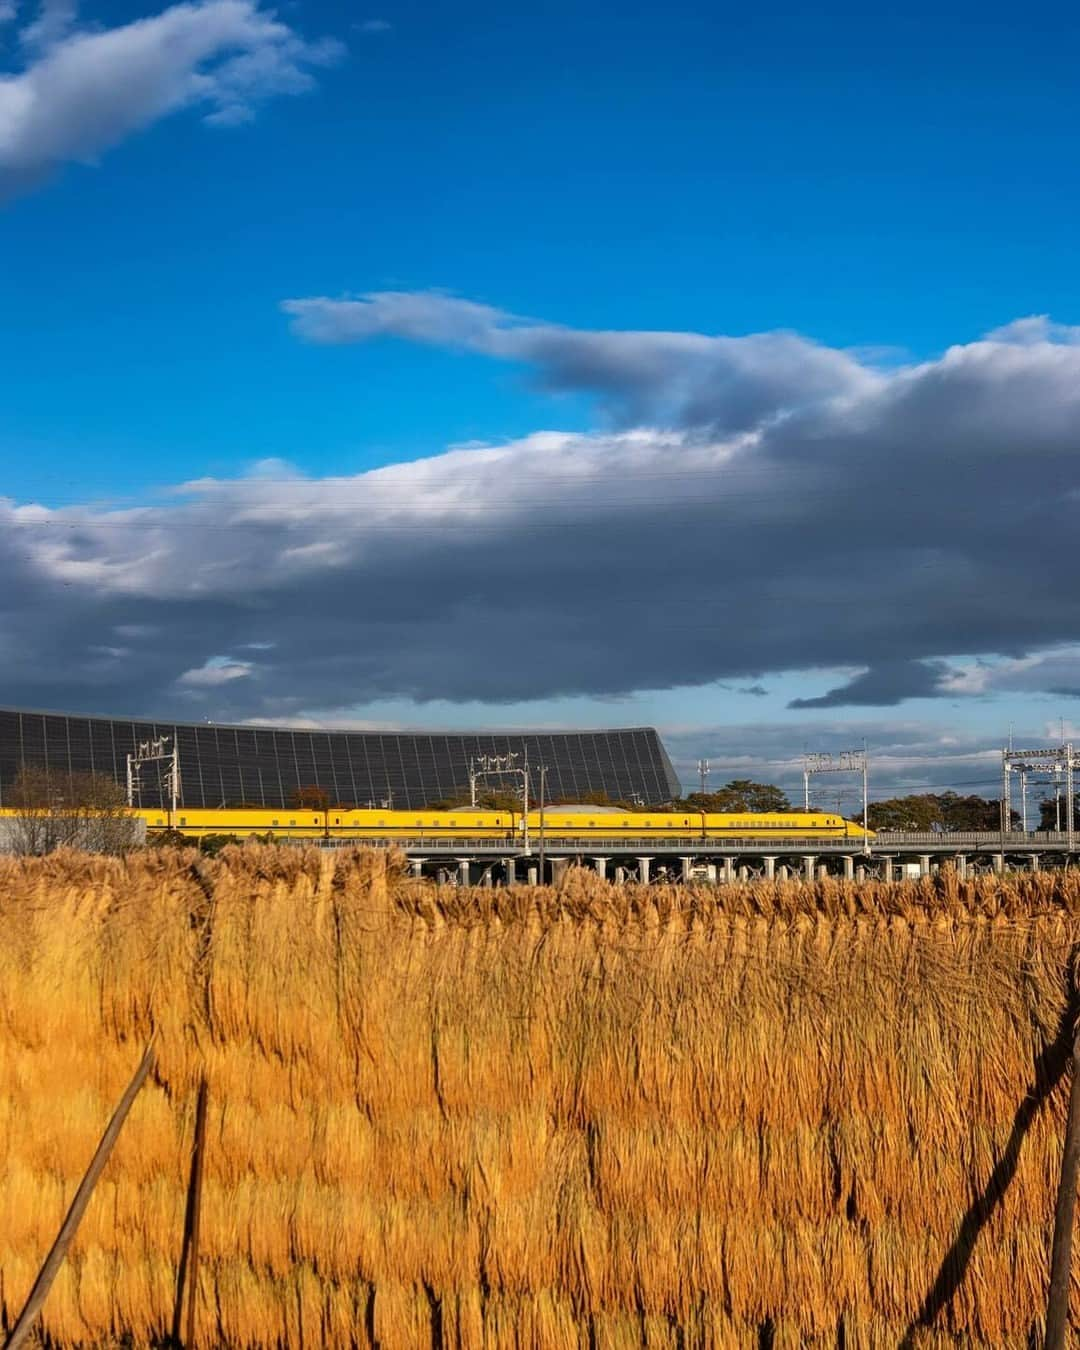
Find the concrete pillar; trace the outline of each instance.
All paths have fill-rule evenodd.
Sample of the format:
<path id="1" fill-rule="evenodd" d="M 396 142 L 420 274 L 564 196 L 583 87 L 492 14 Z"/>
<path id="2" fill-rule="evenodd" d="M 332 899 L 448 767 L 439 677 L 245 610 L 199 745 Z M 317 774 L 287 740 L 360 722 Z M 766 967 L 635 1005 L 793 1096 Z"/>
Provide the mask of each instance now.
<path id="1" fill-rule="evenodd" d="M 855 878 L 857 882 L 861 883 L 866 880 L 866 869 L 865 865 L 861 864 L 855 868 Z"/>
<path id="2" fill-rule="evenodd" d="M 730 856 L 723 859 L 723 879 L 726 884 L 732 884 L 734 880 L 734 860 Z"/>
<path id="3" fill-rule="evenodd" d="M 1033 873 L 1038 873 L 1040 870 L 1040 855 L 1036 853 L 1029 854 L 1030 860 L 1030 868 Z"/>
<path id="4" fill-rule="evenodd" d="M 615 869 L 615 883 L 621 885 L 625 883 L 626 877 L 626 870 L 622 865 L 617 865 Z"/>
<path id="5" fill-rule="evenodd" d="M 848 854 L 843 856 L 843 873 L 845 880 L 854 880 L 854 859 L 852 855 Z"/>
<path id="6" fill-rule="evenodd" d="M 814 881 L 814 867 L 816 860 L 816 855 L 803 855 L 803 868 L 805 880 L 810 881 Z"/>
<path id="7" fill-rule="evenodd" d="M 504 859 L 505 877 L 505 885 L 512 886 L 517 883 L 516 868 L 516 861 L 514 857 L 509 857 Z"/>
<path id="8" fill-rule="evenodd" d="M 828 869 L 826 864 L 819 864 L 816 870 L 817 877 L 820 881 L 826 879 L 828 875 Z"/>
<path id="9" fill-rule="evenodd" d="M 458 884 L 462 886 L 468 886 L 470 882 L 470 873 L 469 866 L 472 858 L 455 858 L 458 865 Z"/>
<path id="10" fill-rule="evenodd" d="M 410 865 L 413 877 L 417 879 L 421 878 L 423 874 L 423 864 L 428 860 L 425 858 L 409 858 Z"/>
<path id="11" fill-rule="evenodd" d="M 763 858 L 765 877 L 769 880 L 775 879 L 776 865 L 776 856 L 772 855 L 767 855 Z"/>
<path id="12" fill-rule="evenodd" d="M 569 864 L 569 859 L 565 858 L 552 858 L 550 862 L 551 869 L 552 883 L 557 884 L 562 881 Z"/>
<path id="13" fill-rule="evenodd" d="M 527 870 L 527 881 L 529 886 L 536 886 L 538 883 L 538 870 L 536 866 L 530 866 Z"/>
<path id="14" fill-rule="evenodd" d="M 781 864 L 778 870 L 778 878 L 782 881 L 787 881 L 790 876 L 790 868 L 785 864 Z"/>
<path id="15" fill-rule="evenodd" d="M 652 856 L 636 858 L 639 865 L 639 879 L 642 884 L 648 884 L 650 879 L 650 865 L 652 860 Z"/>
<path id="16" fill-rule="evenodd" d="M 689 856 L 683 856 L 680 858 L 682 873 L 682 881 L 689 884 L 693 879 L 692 873 L 693 867 L 693 857 Z"/>
<path id="17" fill-rule="evenodd" d="M 928 853 L 919 855 L 920 877 L 926 877 L 930 875 L 931 867 L 931 857 Z"/>
<path id="18" fill-rule="evenodd" d="M 993 855 L 993 863 L 995 874 L 1001 874 L 1004 872 L 1005 864 L 1005 857 L 1004 853 L 997 853 Z"/>
<path id="19" fill-rule="evenodd" d="M 893 870 L 892 859 L 889 857 L 883 857 L 881 861 L 882 863 L 882 879 L 887 883 L 891 883 L 893 879 Z"/>
<path id="20" fill-rule="evenodd" d="M 967 873 L 967 855 L 958 852 L 955 858 L 955 866 L 957 874 L 960 879 L 966 879 Z"/>
<path id="21" fill-rule="evenodd" d="M 738 879 L 743 882 L 747 881 L 749 878 L 749 870 L 747 866 L 741 865 L 738 869 Z"/>
<path id="22" fill-rule="evenodd" d="M 708 863 L 706 866 L 707 880 L 709 884 L 716 884 L 717 880 L 717 869 L 715 863 Z"/>
<path id="23" fill-rule="evenodd" d="M 606 868 L 608 860 L 608 856 L 594 856 L 592 860 L 595 871 L 602 879 L 606 877 Z"/>
<path id="24" fill-rule="evenodd" d="M 480 884 L 486 888 L 490 888 L 494 886 L 493 877 L 493 866 L 489 865 L 483 872 Z"/>

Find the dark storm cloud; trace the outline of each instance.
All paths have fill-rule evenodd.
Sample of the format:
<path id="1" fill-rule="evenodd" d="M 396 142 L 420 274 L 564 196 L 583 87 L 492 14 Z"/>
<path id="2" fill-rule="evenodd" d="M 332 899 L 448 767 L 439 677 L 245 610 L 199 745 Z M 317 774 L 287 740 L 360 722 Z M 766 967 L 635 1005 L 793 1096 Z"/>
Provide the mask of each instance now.
<path id="1" fill-rule="evenodd" d="M 380 698 L 496 702 L 723 682 L 758 684 L 773 672 L 819 668 L 867 671 L 811 706 L 983 692 L 1010 678 L 1042 690 L 1075 684 L 1063 647 L 1080 639 L 1080 595 L 1074 581 L 1073 526 L 1080 487 L 1080 351 L 1070 335 L 1035 323 L 947 352 L 941 359 L 885 374 L 795 337 L 718 339 L 675 334 L 576 334 L 515 321 L 467 302 L 425 296 L 395 300 L 393 321 L 347 310 L 342 340 L 396 331 L 417 340 L 462 344 L 535 365 L 543 382 L 590 379 L 618 423 L 647 406 L 655 424 L 596 435 L 541 433 L 508 445 L 461 450 L 348 478 L 312 480 L 269 469 L 248 480 L 188 484 L 172 504 L 125 512 L 0 505 L 2 701 L 224 717 L 287 717 L 302 709 L 341 708 Z M 325 302 L 316 311 L 293 308 L 309 336 L 330 340 Z M 958 656 L 995 656 L 988 668 L 956 667 Z"/>
<path id="2" fill-rule="evenodd" d="M 894 706 L 911 697 L 936 697 L 946 693 L 955 693 L 945 683 L 952 672 L 944 662 L 898 661 L 874 666 L 845 684 L 830 690 L 820 697 L 794 699 L 787 705 L 794 709 L 825 708 L 843 706 Z"/>

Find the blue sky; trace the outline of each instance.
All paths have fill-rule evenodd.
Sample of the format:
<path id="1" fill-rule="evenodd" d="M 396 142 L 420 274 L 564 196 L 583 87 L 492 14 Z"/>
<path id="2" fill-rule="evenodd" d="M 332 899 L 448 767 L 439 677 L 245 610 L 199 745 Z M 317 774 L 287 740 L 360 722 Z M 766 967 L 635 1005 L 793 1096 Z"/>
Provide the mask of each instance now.
<path id="1" fill-rule="evenodd" d="M 735 745 L 745 728 L 774 728 L 796 756 L 839 726 L 886 743 L 998 744 L 1009 722 L 1036 737 L 1073 708 L 1080 677 L 1069 665 L 1080 618 L 1066 583 L 1047 599 L 1034 569 L 1003 587 L 989 542 L 924 539 L 900 562 L 861 524 L 846 557 L 829 557 L 804 611 L 887 568 L 894 582 L 883 603 L 920 624 L 860 634 L 853 614 L 823 607 L 808 640 L 786 611 L 774 620 L 793 640 L 758 641 L 762 595 L 719 615 L 715 649 L 700 650 L 692 610 L 676 622 L 644 588 L 608 617 L 609 689 L 595 615 L 606 591 L 630 589 L 644 548 L 664 570 L 665 543 L 688 517 L 672 480 L 696 472 L 685 451 L 709 439 L 714 511 L 698 520 L 699 558 L 682 549 L 671 573 L 731 587 L 733 569 L 769 579 L 763 595 L 797 592 L 822 552 L 801 521 L 760 523 L 735 563 L 715 536 L 746 506 L 722 487 L 734 436 L 771 437 L 772 490 L 831 509 L 828 482 L 865 473 L 873 498 L 837 500 L 840 515 L 926 511 L 936 464 L 986 448 L 1001 419 L 971 413 L 1028 398 L 1058 411 L 1030 429 L 1020 424 L 948 485 L 962 514 L 992 514 L 1014 483 L 1020 515 L 1067 500 L 1076 485 L 1076 411 L 1068 392 L 1080 306 L 1075 250 L 1078 20 L 1062 6 L 1029 15 L 985 6 L 909 6 L 894 14 L 857 6 L 565 5 L 290 4 L 274 12 L 243 0 L 175 6 L 90 5 L 76 14 L 57 1 L 0 7 L 0 221 L 1 497 L 70 514 L 8 530 L 35 614 L 62 631 L 71 605 L 89 626 L 64 682 L 16 596 L 8 599 L 7 640 L 24 652 L 0 699 L 122 712 L 137 690 L 142 711 L 433 724 L 657 722 L 677 737 L 684 775 L 694 741 Z M 374 549 L 333 542 L 302 584 L 281 559 L 318 556 L 283 546 L 252 583 L 248 545 L 227 546 L 249 473 L 290 501 L 293 474 L 365 512 L 369 469 L 444 458 L 448 446 L 526 446 L 499 471 L 549 473 L 537 432 L 559 432 L 594 471 L 570 504 L 576 540 L 641 469 L 624 528 L 565 573 L 558 616 L 521 581 L 501 600 L 472 579 L 434 615 L 422 568 L 390 579 L 411 626 L 406 641 L 366 599 L 343 625 L 333 610 L 300 640 L 295 595 L 306 586 L 365 598 L 389 582 Z M 731 421 L 748 375 L 655 335 L 799 334 L 796 368 L 749 422 Z M 542 570 L 573 550 L 551 527 L 567 515 L 565 467 L 544 496 L 525 492 L 488 566 L 517 548 Z M 479 336 L 457 310 L 404 323 L 397 312 L 322 310 L 306 329 L 283 304 L 374 296 L 459 297 L 494 313 Z M 544 681 L 545 647 L 515 643 L 529 667 L 469 683 L 455 639 L 477 653 L 531 615 L 531 632 L 559 623 L 561 655 Z M 827 454 L 870 416 L 873 439 L 809 489 L 781 476 L 794 452 L 777 439 L 777 419 L 806 419 L 810 405 L 830 430 L 799 426 L 799 455 Z M 176 485 L 208 477 L 240 485 L 211 525 L 216 578 L 235 565 L 236 590 L 206 578 L 206 547 L 184 555 L 177 538 L 197 538 Z M 114 508 L 149 507 L 193 593 L 154 582 Z M 481 568 L 473 543 L 493 531 L 457 520 L 455 556 L 429 560 L 440 578 Z M 1033 314 L 1061 324 L 999 342 L 1033 365 L 981 351 L 980 337 Z M 936 405 L 929 425 L 906 391 L 917 370 L 923 402 L 951 380 L 964 425 Z M 449 661 L 448 698 L 396 654 L 426 639 L 432 668 Z M 632 430 L 655 434 L 649 467 L 604 441 Z M 788 706 L 846 686 L 868 667 L 873 688 L 815 709 Z M 139 19 L 173 24 L 203 54 L 185 64 L 177 34 L 148 43 Z M 645 335 L 614 372 L 600 334 Z M 934 594 L 954 603 L 932 624 L 924 578 L 907 567 L 933 567 Z M 754 480 L 753 452 L 739 443 L 732 483 Z M 397 490 L 413 508 L 433 488 L 405 474 Z M 803 388 L 798 369 L 850 362 Z M 942 359 L 952 347 L 973 353 L 960 378 Z M 706 383 L 739 388 L 718 415 Z M 393 497 L 374 528 L 392 533 L 401 510 Z M 656 490 L 655 535 L 637 509 Z M 58 561 L 49 542 L 61 535 L 79 556 Z M 771 390 L 780 356 L 764 353 Z M 466 489 L 477 471 L 453 460 Z M 496 518 L 501 495 L 483 471 Z M 871 416 L 845 403 L 876 398 Z M 167 657 L 162 632 L 183 632 Z"/>

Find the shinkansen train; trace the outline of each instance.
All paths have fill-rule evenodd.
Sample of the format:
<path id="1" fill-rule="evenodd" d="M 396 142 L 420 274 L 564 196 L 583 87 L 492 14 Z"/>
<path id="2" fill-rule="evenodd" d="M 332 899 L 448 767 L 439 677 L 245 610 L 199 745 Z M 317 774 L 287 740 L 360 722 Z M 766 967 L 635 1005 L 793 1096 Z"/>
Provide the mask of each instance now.
<path id="1" fill-rule="evenodd" d="M 178 808 L 174 814 L 160 809 L 142 809 L 135 812 L 146 822 L 148 838 L 170 829 L 194 838 L 217 835 L 286 837 L 290 839 L 404 841 L 414 844 L 439 840 L 482 840 L 520 843 L 543 832 L 547 840 L 588 844 L 626 840 L 694 840 L 720 842 L 726 839 L 754 840 L 872 838 L 874 833 L 838 815 L 801 812 L 758 814 L 715 814 L 686 811 L 625 811 L 611 807 L 561 808 L 556 806 L 543 811 L 520 812 L 466 808 L 401 810 L 334 808 L 326 810 L 228 808 L 211 810 Z"/>

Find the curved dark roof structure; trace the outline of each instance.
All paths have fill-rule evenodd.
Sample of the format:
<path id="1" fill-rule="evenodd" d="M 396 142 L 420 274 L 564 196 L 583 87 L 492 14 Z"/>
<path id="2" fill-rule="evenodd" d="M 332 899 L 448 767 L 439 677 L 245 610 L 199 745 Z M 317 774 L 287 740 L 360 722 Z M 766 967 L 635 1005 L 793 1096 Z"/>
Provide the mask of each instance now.
<path id="1" fill-rule="evenodd" d="M 385 733 L 139 721 L 0 708 L 0 804 L 22 766 L 41 766 L 58 775 L 96 771 L 127 783 L 127 758 L 138 746 L 163 738 L 178 749 L 182 804 L 191 807 L 252 806 L 285 807 L 300 787 L 320 787 L 335 804 L 362 806 L 373 804 L 412 809 L 468 792 L 470 759 L 515 752 L 530 765 L 530 798 L 539 792 L 539 765 L 547 765 L 547 800 L 580 800 L 590 794 L 605 793 L 612 799 L 657 806 L 681 794 L 681 787 L 657 732 L 650 728 L 530 733 Z M 147 764 L 138 775 L 136 805 L 162 805 L 163 788 L 158 765 Z"/>

